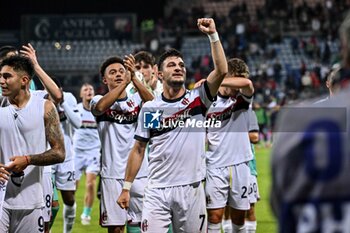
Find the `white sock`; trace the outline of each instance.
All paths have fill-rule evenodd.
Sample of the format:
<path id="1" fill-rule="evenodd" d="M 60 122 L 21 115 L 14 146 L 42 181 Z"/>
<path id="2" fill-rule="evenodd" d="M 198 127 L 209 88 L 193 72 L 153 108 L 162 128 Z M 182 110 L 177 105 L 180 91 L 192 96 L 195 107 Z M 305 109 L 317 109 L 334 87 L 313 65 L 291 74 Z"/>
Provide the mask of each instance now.
<path id="1" fill-rule="evenodd" d="M 76 204 L 75 202 L 73 206 L 69 206 L 64 204 L 63 209 L 64 228 L 63 231 L 65 233 L 71 233 L 72 231 L 73 225 L 75 221 L 76 213 Z"/>
<path id="2" fill-rule="evenodd" d="M 230 225 L 228 226 L 232 227 L 231 219 L 223 219 L 222 221 L 222 225 Z"/>
<path id="3" fill-rule="evenodd" d="M 246 230 L 245 225 L 237 225 L 233 223 L 232 224 L 232 232 L 235 233 L 246 233 Z"/>
<path id="4" fill-rule="evenodd" d="M 247 221 L 246 219 L 245 224 L 247 233 L 255 233 L 256 231 L 257 226 L 257 222 L 255 221 Z"/>
<path id="5" fill-rule="evenodd" d="M 231 219 L 224 219 L 222 220 L 222 224 L 223 232 L 226 233 L 231 233 L 232 231 L 232 224 Z"/>
<path id="6" fill-rule="evenodd" d="M 216 224 L 208 222 L 208 229 L 207 233 L 220 233 L 221 231 L 221 223 L 218 223 Z"/>

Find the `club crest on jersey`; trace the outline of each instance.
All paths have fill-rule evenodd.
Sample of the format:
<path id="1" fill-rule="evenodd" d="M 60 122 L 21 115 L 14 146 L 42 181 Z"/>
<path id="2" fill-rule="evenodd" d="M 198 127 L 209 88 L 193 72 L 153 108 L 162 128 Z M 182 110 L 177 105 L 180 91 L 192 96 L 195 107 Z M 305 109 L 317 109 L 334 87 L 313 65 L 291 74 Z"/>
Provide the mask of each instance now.
<path id="1" fill-rule="evenodd" d="M 135 105 L 135 103 L 131 100 L 130 100 L 126 102 L 129 107 L 134 107 Z"/>
<path id="2" fill-rule="evenodd" d="M 146 219 L 144 219 L 141 225 L 141 228 L 143 232 L 146 232 L 148 229 L 148 220 Z"/>
<path id="3" fill-rule="evenodd" d="M 182 98 L 184 99 L 180 102 L 184 105 L 188 105 L 190 101 L 189 100 L 189 99 L 185 97 L 186 98 Z"/>
<path id="4" fill-rule="evenodd" d="M 161 123 L 160 121 L 160 117 L 162 114 L 162 112 L 158 110 L 155 112 L 144 112 L 144 128 L 147 129 L 155 129 L 160 128 Z"/>

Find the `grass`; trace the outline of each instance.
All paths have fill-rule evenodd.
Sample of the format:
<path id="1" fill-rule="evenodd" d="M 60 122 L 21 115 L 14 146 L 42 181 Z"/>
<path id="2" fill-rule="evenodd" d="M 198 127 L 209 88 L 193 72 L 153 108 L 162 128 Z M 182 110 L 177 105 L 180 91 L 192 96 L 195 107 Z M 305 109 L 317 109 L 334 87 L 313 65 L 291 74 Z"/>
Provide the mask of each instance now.
<path id="1" fill-rule="evenodd" d="M 271 181 L 270 176 L 270 149 L 262 148 L 256 148 L 256 156 L 258 173 L 258 180 L 259 188 L 261 199 L 256 205 L 256 213 L 258 224 L 257 233 L 272 233 L 277 232 L 277 225 L 276 221 L 271 212 L 269 203 L 270 181 Z M 80 183 L 80 186 L 76 193 L 77 211 L 77 215 L 75 224 L 73 228 L 73 233 L 85 233 L 89 232 L 98 233 L 106 233 L 107 229 L 100 227 L 99 222 L 99 201 L 96 197 L 94 204 L 92 212 L 92 216 L 91 225 L 87 226 L 83 226 L 80 222 L 80 216 L 82 212 L 85 186 L 85 176 L 83 176 Z M 62 232 L 63 223 L 62 216 L 62 211 L 63 207 L 60 196 L 60 203 L 61 207 L 60 211 L 57 216 L 56 220 L 52 229 L 52 233 L 57 233 Z"/>

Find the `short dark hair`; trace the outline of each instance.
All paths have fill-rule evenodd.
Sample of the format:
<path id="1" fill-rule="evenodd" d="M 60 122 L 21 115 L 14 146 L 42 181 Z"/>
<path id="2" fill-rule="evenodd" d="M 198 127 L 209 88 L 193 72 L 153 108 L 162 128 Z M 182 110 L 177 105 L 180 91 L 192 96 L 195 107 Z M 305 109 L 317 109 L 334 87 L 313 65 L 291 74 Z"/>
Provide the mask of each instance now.
<path id="1" fill-rule="evenodd" d="M 29 58 L 22 56 L 18 55 L 14 55 L 6 58 L 0 63 L 0 68 L 5 67 L 3 66 L 8 66 L 12 67 L 14 71 L 18 72 L 23 71 L 28 75 L 31 80 L 34 75 L 34 66 L 32 62 Z"/>
<path id="2" fill-rule="evenodd" d="M 246 63 L 242 60 L 238 58 L 232 58 L 228 60 L 228 74 L 236 77 L 240 77 L 249 78 L 249 69 Z"/>
<path id="3" fill-rule="evenodd" d="M 115 63 L 119 63 L 123 65 L 124 66 L 123 58 L 122 60 L 120 57 L 115 56 L 113 57 L 107 58 L 102 64 L 100 68 L 100 74 L 102 78 L 104 76 L 105 71 L 108 66 Z"/>
<path id="4" fill-rule="evenodd" d="M 143 61 L 143 62 L 152 66 L 154 66 L 155 62 L 155 60 L 154 56 L 150 53 L 146 51 L 140 51 L 134 55 L 135 61 L 135 63 L 139 63 L 139 62 Z"/>
<path id="5" fill-rule="evenodd" d="M 11 52 L 18 52 L 17 48 L 16 47 L 7 45 L 8 46 L 4 46 L 0 47 L 0 60 L 4 59 L 5 57 L 6 59 L 7 54 Z"/>
<path id="6" fill-rule="evenodd" d="M 164 68 L 162 66 L 164 61 L 169 57 L 179 57 L 183 59 L 183 57 L 182 53 L 177 50 L 172 48 L 172 49 L 167 50 L 162 54 L 160 56 L 158 62 L 158 69 L 161 70 Z"/>

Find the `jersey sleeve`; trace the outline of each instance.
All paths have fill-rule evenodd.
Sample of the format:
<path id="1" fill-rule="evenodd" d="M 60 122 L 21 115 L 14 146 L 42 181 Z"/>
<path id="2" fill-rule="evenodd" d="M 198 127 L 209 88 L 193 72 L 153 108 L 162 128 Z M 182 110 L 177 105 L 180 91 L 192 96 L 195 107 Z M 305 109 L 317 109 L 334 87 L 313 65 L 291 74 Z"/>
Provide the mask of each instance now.
<path id="1" fill-rule="evenodd" d="M 255 113 L 250 107 L 248 111 L 249 117 L 249 132 L 254 132 L 259 131 L 259 128 L 256 114 Z"/>
<path id="2" fill-rule="evenodd" d="M 77 101 L 75 97 L 70 93 L 64 92 L 64 101 L 61 105 L 62 109 L 63 108 L 66 115 L 70 122 L 73 126 L 75 128 L 80 128 L 82 123 L 81 116 L 77 106 Z"/>
<path id="3" fill-rule="evenodd" d="M 95 117 L 96 115 L 94 110 L 96 105 L 103 96 L 101 95 L 95 95 L 90 102 L 91 112 Z"/>
<path id="4" fill-rule="evenodd" d="M 212 102 L 216 100 L 216 96 L 212 96 L 209 89 L 207 81 L 206 81 L 199 87 L 195 89 L 198 89 L 200 98 L 207 108 L 209 108 L 212 103 Z"/>
<path id="5" fill-rule="evenodd" d="M 143 142 L 148 142 L 150 139 L 150 130 L 144 127 L 145 117 L 145 113 L 150 112 L 149 109 L 148 107 L 147 109 L 147 104 L 145 104 L 141 109 L 138 118 L 137 127 L 135 132 L 134 139 Z"/>

